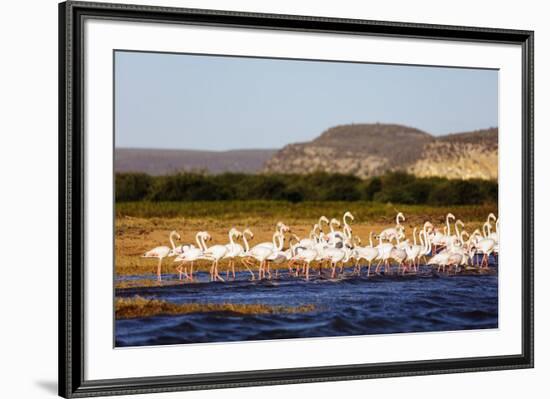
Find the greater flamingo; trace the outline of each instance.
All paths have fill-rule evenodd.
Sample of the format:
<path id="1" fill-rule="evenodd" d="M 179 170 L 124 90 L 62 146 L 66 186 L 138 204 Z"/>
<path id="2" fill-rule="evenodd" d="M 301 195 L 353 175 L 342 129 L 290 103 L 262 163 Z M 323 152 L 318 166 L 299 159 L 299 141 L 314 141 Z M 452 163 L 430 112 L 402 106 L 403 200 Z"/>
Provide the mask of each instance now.
<path id="1" fill-rule="evenodd" d="M 212 261 L 211 269 L 210 271 L 211 281 L 214 281 L 218 279 L 221 281 L 225 280 L 219 275 L 218 268 L 219 262 L 225 255 L 228 251 L 227 246 L 219 244 L 208 247 L 204 243 L 204 258 L 208 260 Z M 208 236 L 208 240 L 212 240 L 210 236 Z"/>
<path id="2" fill-rule="evenodd" d="M 144 258 L 158 258 L 159 262 L 157 268 L 157 279 L 160 283 L 161 279 L 161 270 L 162 260 L 166 257 L 176 256 L 176 247 L 174 242 L 174 238 L 181 239 L 180 235 L 176 231 L 172 231 L 169 235 L 169 240 L 171 244 L 171 248 L 167 246 L 159 246 L 152 249 L 148 251 L 141 256 Z"/>
<path id="3" fill-rule="evenodd" d="M 188 279 L 192 281 L 194 280 L 193 273 L 194 262 L 204 258 L 204 252 L 205 246 L 204 241 L 209 237 L 208 233 L 204 231 L 199 231 L 195 237 L 198 247 L 190 246 L 175 258 L 174 262 L 180 262 L 180 265 L 178 265 L 177 269 L 179 273 L 179 279 L 181 280 L 184 275 Z M 187 267 L 182 266 L 187 263 L 190 263 L 190 274 L 187 273 Z"/>
<path id="4" fill-rule="evenodd" d="M 236 238 L 240 238 L 243 234 L 235 228 L 232 228 L 228 234 L 230 243 L 226 245 L 227 251 L 223 258 L 224 259 L 229 259 L 228 267 L 226 273 L 226 279 L 229 279 L 229 274 L 231 270 L 232 273 L 232 277 L 234 281 L 236 276 L 235 271 L 235 258 L 243 252 L 244 248 L 239 244 L 233 241 Z"/>

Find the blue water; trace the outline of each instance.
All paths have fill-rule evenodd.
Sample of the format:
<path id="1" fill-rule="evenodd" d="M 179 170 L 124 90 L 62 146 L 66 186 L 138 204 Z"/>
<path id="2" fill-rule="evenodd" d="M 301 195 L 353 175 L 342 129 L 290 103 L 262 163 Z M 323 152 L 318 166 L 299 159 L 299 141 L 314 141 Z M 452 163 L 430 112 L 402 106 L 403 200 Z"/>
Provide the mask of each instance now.
<path id="1" fill-rule="evenodd" d="M 117 290 L 116 295 L 120 297 L 132 297 L 136 295 L 179 303 L 215 303 L 262 304 L 285 306 L 315 305 L 315 310 L 307 313 L 290 314 L 240 315 L 221 313 L 204 313 L 117 320 L 115 324 L 116 347 L 295 338 L 443 331 L 498 328 L 498 277 L 495 271 L 489 275 L 451 275 L 434 273 L 431 269 L 423 267 L 418 275 L 400 276 L 343 277 L 335 280 L 315 278 L 307 282 L 300 278 L 281 276 L 277 280 L 263 281 L 248 281 L 249 274 L 239 273 L 235 282 L 218 283 L 208 283 L 206 274 L 199 273 L 197 277 L 205 283 L 169 285 L 158 287 Z"/>

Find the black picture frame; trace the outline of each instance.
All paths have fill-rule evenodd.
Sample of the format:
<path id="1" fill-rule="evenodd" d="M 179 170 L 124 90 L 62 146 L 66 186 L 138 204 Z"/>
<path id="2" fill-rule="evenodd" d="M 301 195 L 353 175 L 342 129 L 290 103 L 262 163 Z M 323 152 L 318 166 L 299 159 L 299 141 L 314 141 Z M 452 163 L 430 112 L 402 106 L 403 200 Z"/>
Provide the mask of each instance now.
<path id="1" fill-rule="evenodd" d="M 534 165 L 533 160 L 534 138 L 533 123 L 534 73 L 534 32 L 530 31 L 345 19 L 289 15 L 260 14 L 240 12 L 68 1 L 59 5 L 59 395 L 67 398 L 106 395 L 115 395 L 282 384 L 403 376 L 526 368 L 534 367 L 534 201 Z M 518 355 L 387 363 L 236 372 L 97 380 L 85 380 L 84 375 L 84 201 L 83 56 L 83 20 L 89 17 L 116 20 L 204 24 L 222 26 L 279 29 L 297 31 L 322 32 L 414 38 L 422 38 L 494 43 L 508 43 L 520 45 L 522 49 L 522 298 L 522 354 Z"/>

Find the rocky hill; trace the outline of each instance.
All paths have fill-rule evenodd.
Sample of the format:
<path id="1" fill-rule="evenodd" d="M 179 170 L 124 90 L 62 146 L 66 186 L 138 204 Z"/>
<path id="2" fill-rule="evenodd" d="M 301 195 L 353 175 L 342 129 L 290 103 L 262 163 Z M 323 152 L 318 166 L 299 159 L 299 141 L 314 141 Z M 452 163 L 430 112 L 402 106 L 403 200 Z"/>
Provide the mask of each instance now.
<path id="1" fill-rule="evenodd" d="M 498 175 L 498 132 L 496 128 L 436 137 L 420 130 L 400 125 L 388 124 L 354 124 L 332 127 L 310 142 L 290 144 L 274 154 L 272 158 L 266 162 L 263 172 L 308 173 L 319 171 L 347 173 L 363 177 L 379 175 L 389 171 L 403 170 L 418 176 L 442 176 L 450 178 L 471 178 L 496 179 Z"/>

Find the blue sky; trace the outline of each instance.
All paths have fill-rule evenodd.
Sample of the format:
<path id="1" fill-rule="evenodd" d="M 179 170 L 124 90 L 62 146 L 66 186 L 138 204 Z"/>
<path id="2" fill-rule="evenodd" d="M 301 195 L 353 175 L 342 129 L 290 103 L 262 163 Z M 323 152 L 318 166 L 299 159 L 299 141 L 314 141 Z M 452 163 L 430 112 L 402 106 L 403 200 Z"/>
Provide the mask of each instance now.
<path id="1" fill-rule="evenodd" d="M 353 123 L 394 123 L 407 125 L 437 135 L 498 126 L 498 71 L 487 70 L 314 61 L 286 60 L 156 53 L 115 52 L 115 146 L 120 147 L 222 150 L 245 148 L 279 148 L 289 143 L 311 140 L 331 126 Z"/>

